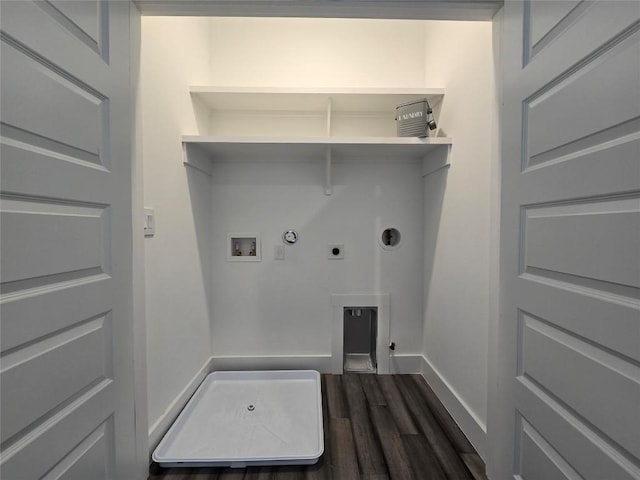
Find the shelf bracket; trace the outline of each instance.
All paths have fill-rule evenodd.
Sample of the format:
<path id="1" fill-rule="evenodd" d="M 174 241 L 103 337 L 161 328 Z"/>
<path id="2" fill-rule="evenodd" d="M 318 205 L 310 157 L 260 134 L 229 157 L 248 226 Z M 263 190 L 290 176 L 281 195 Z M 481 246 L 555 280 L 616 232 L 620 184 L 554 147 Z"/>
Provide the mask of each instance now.
<path id="1" fill-rule="evenodd" d="M 325 154 L 325 175 L 324 192 L 326 196 L 332 195 L 333 191 L 332 183 L 331 178 L 331 173 L 332 153 L 330 147 L 326 147 Z"/>
<path id="2" fill-rule="evenodd" d="M 184 142 L 182 144 L 183 156 L 182 160 L 184 165 L 210 176 L 212 175 L 212 170 L 211 161 L 207 153 L 203 151 L 200 146 Z"/>
<path id="3" fill-rule="evenodd" d="M 327 137 L 330 137 L 332 132 L 331 132 L 332 110 L 332 102 L 330 97 L 329 99 L 327 99 L 326 120 L 326 133 Z"/>
<path id="4" fill-rule="evenodd" d="M 325 175 L 324 192 L 326 196 L 332 195 L 333 191 L 331 179 L 331 170 L 332 156 L 331 147 L 327 145 L 325 152 Z M 331 136 L 332 105 L 331 98 L 327 98 L 326 117 L 326 132 L 327 138 Z"/>
<path id="5" fill-rule="evenodd" d="M 442 145 L 441 147 L 434 150 L 423 158 L 422 167 L 422 176 L 425 177 L 445 168 L 449 168 L 451 164 L 451 145 Z"/>

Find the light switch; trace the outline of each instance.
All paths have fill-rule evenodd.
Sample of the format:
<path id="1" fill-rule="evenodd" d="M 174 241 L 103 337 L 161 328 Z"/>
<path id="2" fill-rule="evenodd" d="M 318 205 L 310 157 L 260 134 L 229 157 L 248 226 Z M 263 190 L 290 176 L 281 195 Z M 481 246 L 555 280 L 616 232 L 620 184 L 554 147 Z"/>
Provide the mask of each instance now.
<path id="1" fill-rule="evenodd" d="M 285 258 L 285 249 L 283 245 L 276 245 L 274 249 L 274 259 L 277 260 L 284 260 Z"/>
<path id="2" fill-rule="evenodd" d="M 154 212 L 153 208 L 145 207 L 144 210 L 144 236 L 154 236 L 155 232 L 155 223 Z"/>

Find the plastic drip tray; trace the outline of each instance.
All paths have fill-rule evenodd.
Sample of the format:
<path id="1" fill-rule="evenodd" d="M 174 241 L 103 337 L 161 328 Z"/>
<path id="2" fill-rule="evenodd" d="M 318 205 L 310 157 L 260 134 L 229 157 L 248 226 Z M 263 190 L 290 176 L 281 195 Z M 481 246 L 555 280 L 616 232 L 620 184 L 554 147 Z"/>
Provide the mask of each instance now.
<path id="1" fill-rule="evenodd" d="M 324 450 L 320 374 L 316 371 L 307 370 L 299 371 L 281 371 L 215 372 L 208 375 L 194 394 L 153 453 L 152 459 L 164 467 L 177 467 L 227 466 L 242 468 L 247 466 L 274 465 L 299 465 L 316 463 Z"/>

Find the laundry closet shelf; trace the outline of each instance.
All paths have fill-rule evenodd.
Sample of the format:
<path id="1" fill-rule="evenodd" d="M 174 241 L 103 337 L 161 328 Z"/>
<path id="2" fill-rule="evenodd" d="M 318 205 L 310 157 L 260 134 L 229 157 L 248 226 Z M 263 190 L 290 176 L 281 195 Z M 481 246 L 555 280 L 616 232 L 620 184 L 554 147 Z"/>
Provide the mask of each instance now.
<path id="1" fill-rule="evenodd" d="M 409 137 L 229 137 L 207 136 L 183 136 L 183 142 L 188 146 L 195 146 L 213 162 L 300 161 L 316 161 L 324 159 L 328 150 L 333 161 L 373 161 L 396 162 L 419 162 L 437 149 L 448 148 L 452 143 L 451 137 L 429 137 L 425 138 Z"/>
<path id="2" fill-rule="evenodd" d="M 302 88 L 280 87 L 229 87 L 207 86 L 190 86 L 190 94 L 200 100 L 213 111 L 262 111 L 275 112 L 282 111 L 315 112 L 324 112 L 330 102 L 332 114 L 342 112 L 394 112 L 397 105 L 420 98 L 427 98 L 432 105 L 437 104 L 445 94 L 444 88 Z"/>
<path id="3" fill-rule="evenodd" d="M 432 137 L 424 138 L 396 136 L 395 114 L 397 105 L 426 97 L 435 110 L 445 94 L 443 88 L 304 88 L 192 86 L 190 92 L 195 104 L 209 109 L 208 121 L 207 135 L 183 136 L 184 164 L 211 175 L 213 163 L 260 162 L 323 162 L 325 166 L 324 191 L 329 196 L 332 192 L 332 165 L 341 162 L 356 162 L 423 163 L 423 171 L 430 171 L 442 164 L 448 164 L 452 138 Z"/>

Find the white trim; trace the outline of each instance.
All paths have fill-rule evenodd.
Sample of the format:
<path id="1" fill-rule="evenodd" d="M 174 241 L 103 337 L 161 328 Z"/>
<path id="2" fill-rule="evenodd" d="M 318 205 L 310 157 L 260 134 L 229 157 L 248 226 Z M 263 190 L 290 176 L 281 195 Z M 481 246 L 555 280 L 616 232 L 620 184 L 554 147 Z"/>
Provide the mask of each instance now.
<path id="1" fill-rule="evenodd" d="M 482 458 L 486 459 L 486 425 L 468 406 L 465 402 L 447 381 L 426 358 L 422 355 L 422 375 L 450 414 Z"/>
<path id="2" fill-rule="evenodd" d="M 153 424 L 149 429 L 149 456 L 153 452 L 163 436 L 177 417 L 195 391 L 211 370 L 212 358 L 208 358 L 203 365 L 171 403 L 167 407 L 163 413 Z"/>
<path id="3" fill-rule="evenodd" d="M 499 395 L 499 391 L 495 386 L 499 383 L 500 371 L 503 365 L 500 361 L 498 339 L 500 332 L 499 324 L 500 314 L 500 260 L 501 218 L 502 128 L 501 122 L 502 110 L 502 42 L 504 9 L 501 9 L 494 17 L 492 25 L 492 43 L 494 63 L 495 93 L 497 102 L 492 111 L 491 139 L 492 145 L 492 158 L 490 174 L 490 232 L 489 295 L 488 350 L 487 361 L 487 422 L 490 426 L 485 443 L 488 447 L 485 459 L 487 476 L 497 477 L 499 464 L 495 460 L 500 459 L 499 448 L 505 431 L 498 428 L 505 417 L 505 404 Z"/>
<path id="4" fill-rule="evenodd" d="M 235 355 L 231 356 L 212 356 L 210 367 L 211 371 L 248 370 L 307 369 L 316 370 L 321 373 L 332 373 L 332 355 L 276 355 L 250 356 Z M 390 359 L 390 368 L 388 373 L 399 374 L 410 374 L 421 373 L 421 367 L 423 359 L 422 354 L 391 354 Z"/>
<path id="5" fill-rule="evenodd" d="M 316 17 L 339 18 L 367 18 L 472 21 L 489 21 L 504 2 L 497 0 L 377 0 L 353 0 L 346 2 L 337 2 L 333 0 L 316 0 L 312 1 L 298 0 L 249 0 L 239 1 L 217 0 L 134 0 L 144 15 L 165 16 L 177 15 L 184 16 L 280 17 Z"/>
<path id="6" fill-rule="evenodd" d="M 343 311 L 345 307 L 377 307 L 377 343 L 376 348 L 377 374 L 390 374 L 390 352 L 389 348 L 390 334 L 389 294 L 331 294 L 331 301 L 333 309 L 332 334 L 332 374 L 343 374 L 343 344 L 344 324 Z"/>
<path id="7" fill-rule="evenodd" d="M 131 158 L 132 180 L 132 278 L 133 300 L 134 373 L 135 442 L 136 448 L 135 465 L 136 477 L 142 479 L 147 478 L 148 472 L 147 455 L 149 451 L 148 421 L 147 372 L 147 360 L 145 286 L 145 270 L 144 233 L 141 228 L 144 208 L 142 137 L 142 117 L 141 94 L 142 84 L 140 77 L 141 14 L 132 2 L 129 7 L 130 39 L 131 43 L 130 54 L 130 69 L 132 124 L 132 149 Z"/>
<path id="8" fill-rule="evenodd" d="M 331 355 L 264 355 L 260 356 L 250 355 L 237 355 L 232 356 L 211 356 L 210 371 L 255 370 L 316 370 L 321 373 L 327 373 L 331 372 Z"/>
<path id="9" fill-rule="evenodd" d="M 421 354 L 392 354 L 390 356 L 390 369 L 389 373 L 394 374 L 411 374 L 422 373 L 422 369 L 421 369 L 423 358 Z"/>

